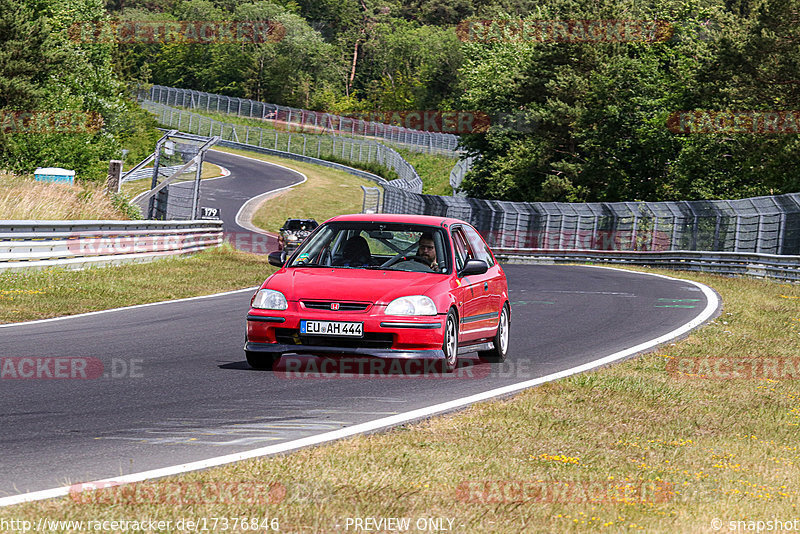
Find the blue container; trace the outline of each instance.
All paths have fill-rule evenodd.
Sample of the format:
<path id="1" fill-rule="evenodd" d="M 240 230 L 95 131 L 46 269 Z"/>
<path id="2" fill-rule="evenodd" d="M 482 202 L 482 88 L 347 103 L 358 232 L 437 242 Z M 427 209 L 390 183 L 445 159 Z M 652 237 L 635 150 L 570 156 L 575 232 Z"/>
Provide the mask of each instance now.
<path id="1" fill-rule="evenodd" d="M 74 182 L 75 171 L 61 168 L 36 168 L 34 175 L 36 181 L 53 182 L 60 183 L 73 184 Z"/>

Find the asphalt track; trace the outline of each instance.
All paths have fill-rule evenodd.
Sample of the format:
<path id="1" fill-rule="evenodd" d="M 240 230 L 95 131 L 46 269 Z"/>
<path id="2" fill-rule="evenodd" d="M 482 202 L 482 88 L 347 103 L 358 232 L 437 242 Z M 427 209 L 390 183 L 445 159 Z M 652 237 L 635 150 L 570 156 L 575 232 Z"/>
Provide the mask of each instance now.
<path id="1" fill-rule="evenodd" d="M 623 271 L 577 266 L 505 266 L 513 304 L 509 360 L 504 364 L 485 364 L 467 354 L 464 361 L 474 365 L 452 377 L 439 374 L 338 374 L 333 378 L 320 378 L 323 360 L 308 359 L 310 375 L 254 371 L 247 367 L 242 350 L 245 322 L 251 291 L 0 328 L 0 357 L 5 358 L 82 357 L 102 361 L 103 373 L 95 379 L 0 379 L 0 497 L 133 473 L 240 452 L 339 429 L 528 380 L 580 365 L 671 332 L 701 314 L 708 302 L 705 294 L 693 283 Z M 221 208 L 227 231 L 241 231 L 230 219 L 246 198 L 299 179 L 296 174 L 214 152 L 208 159 L 232 170 L 232 176 L 204 184 L 204 193 Z"/>

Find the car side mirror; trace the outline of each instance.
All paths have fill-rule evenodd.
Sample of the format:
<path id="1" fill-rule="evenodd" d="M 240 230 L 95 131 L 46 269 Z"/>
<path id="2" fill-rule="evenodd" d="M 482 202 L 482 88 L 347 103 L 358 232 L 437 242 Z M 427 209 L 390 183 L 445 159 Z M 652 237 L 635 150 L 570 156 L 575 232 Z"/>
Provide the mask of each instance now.
<path id="1" fill-rule="evenodd" d="M 473 259 L 467 260 L 465 265 L 459 273 L 459 277 L 462 277 L 472 275 L 478 275 L 486 273 L 488 270 L 488 264 L 483 260 Z"/>
<path id="2" fill-rule="evenodd" d="M 283 252 L 277 251 L 273 251 L 268 256 L 268 264 L 278 267 L 283 267 L 284 263 L 281 258 Z"/>

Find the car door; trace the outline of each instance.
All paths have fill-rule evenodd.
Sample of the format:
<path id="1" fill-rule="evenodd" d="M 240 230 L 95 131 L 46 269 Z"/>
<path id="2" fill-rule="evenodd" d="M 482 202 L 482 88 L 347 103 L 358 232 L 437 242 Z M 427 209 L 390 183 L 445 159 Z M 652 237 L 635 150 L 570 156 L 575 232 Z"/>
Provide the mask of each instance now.
<path id="1" fill-rule="evenodd" d="M 459 312 L 462 342 L 470 342 L 487 336 L 485 332 L 492 329 L 487 322 L 489 312 L 488 291 L 485 286 L 487 281 L 486 275 L 479 275 L 459 276 L 457 281 L 460 285 L 459 302 Z M 457 273 L 462 270 L 468 259 L 478 259 L 467 238 L 462 227 L 458 226 L 452 229 L 452 234 L 454 247 Z"/>
<path id="2" fill-rule="evenodd" d="M 485 242 L 480 234 L 471 226 L 465 225 L 462 228 L 477 258 L 486 261 L 489 268 L 486 274 L 486 283 L 483 288 L 488 292 L 488 312 L 497 312 L 497 316 L 493 320 L 491 324 L 495 327 L 499 321 L 499 312 L 503 303 L 506 286 L 505 275 L 501 267 L 494 259 L 488 246 Z"/>

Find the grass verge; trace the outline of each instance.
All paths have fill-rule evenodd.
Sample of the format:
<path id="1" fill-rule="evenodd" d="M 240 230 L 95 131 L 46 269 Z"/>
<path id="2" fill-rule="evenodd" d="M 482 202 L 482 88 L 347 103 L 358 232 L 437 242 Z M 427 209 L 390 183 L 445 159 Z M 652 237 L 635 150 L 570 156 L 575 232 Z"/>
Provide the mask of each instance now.
<path id="1" fill-rule="evenodd" d="M 449 182 L 450 177 L 450 173 L 457 161 L 456 159 L 440 155 L 415 152 L 395 147 L 398 153 L 413 166 L 421 178 L 423 177 L 423 194 L 450 196 L 453 192 Z"/>
<path id="2" fill-rule="evenodd" d="M 356 177 L 345 172 L 324 167 L 246 151 L 217 147 L 215 150 L 242 155 L 278 164 L 302 172 L 309 179 L 304 183 L 281 192 L 265 201 L 254 214 L 252 222 L 255 226 L 276 233 L 287 218 L 314 218 L 320 223 L 336 215 L 362 212 L 363 192 L 360 186 L 377 187 L 374 182 Z"/>
<path id="3" fill-rule="evenodd" d="M 126 306 L 209 294 L 259 285 L 276 269 L 269 266 L 264 256 L 236 251 L 227 245 L 203 251 L 190 257 L 174 257 L 155 261 L 150 263 L 91 268 L 79 271 L 72 271 L 59 268 L 0 273 L 0 324 L 62 316 Z"/>
<path id="4" fill-rule="evenodd" d="M 729 521 L 794 520 L 799 514 L 800 446 L 797 439 L 800 420 L 800 395 L 796 373 L 794 379 L 774 380 L 764 376 L 724 381 L 668 371 L 668 361 L 724 356 L 730 359 L 796 358 L 800 351 L 800 286 L 755 280 L 669 272 L 673 276 L 695 279 L 718 290 L 726 306 L 721 317 L 683 340 L 646 355 L 613 366 L 538 387 L 507 399 L 478 404 L 460 412 L 374 435 L 356 437 L 278 457 L 253 460 L 151 483 L 149 492 L 104 494 L 103 498 L 58 499 L 2 509 L 0 517 L 35 521 L 42 517 L 69 520 L 95 520 L 145 517 L 176 521 L 188 515 L 198 518 L 231 517 L 277 518 L 281 532 L 330 532 L 346 530 L 347 518 L 410 518 L 412 527 L 422 518 L 444 519 L 443 526 L 455 532 L 567 532 L 608 531 L 693 532 L 731 530 Z M 262 495 L 212 493 L 205 504 L 182 504 L 180 498 L 159 502 L 151 496 L 173 491 L 177 484 L 212 485 L 221 481 L 250 489 L 274 484 L 286 491 L 265 504 Z"/>
<path id="5" fill-rule="evenodd" d="M 133 215 L 125 206 L 124 198 L 120 195 L 108 195 L 102 185 L 94 183 L 80 182 L 73 185 L 65 184 L 38 182 L 29 176 L 21 176 L 0 172 L 0 218 L 8 220 L 68 220 L 72 219 L 99 220 L 128 220 Z"/>

